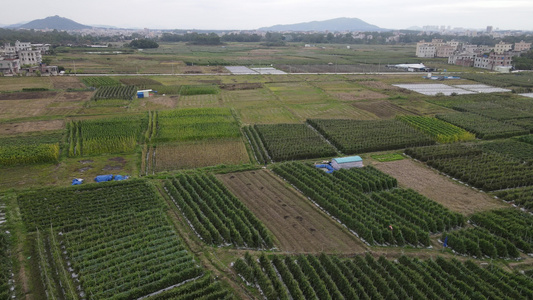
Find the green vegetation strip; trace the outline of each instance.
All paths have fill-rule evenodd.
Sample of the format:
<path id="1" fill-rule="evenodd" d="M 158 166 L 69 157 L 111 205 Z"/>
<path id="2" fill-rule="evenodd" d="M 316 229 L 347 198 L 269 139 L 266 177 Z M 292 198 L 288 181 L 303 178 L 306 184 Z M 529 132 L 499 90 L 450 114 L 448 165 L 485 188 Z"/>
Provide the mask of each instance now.
<path id="1" fill-rule="evenodd" d="M 328 174 L 312 166 L 295 162 L 274 165 L 273 171 L 291 183 L 319 206 L 352 230 L 361 238 L 371 245 L 397 245 L 402 246 L 407 244 L 417 247 L 426 247 L 430 245 L 429 234 L 443 231 L 463 225 L 464 219 L 461 215 L 450 211 L 441 205 L 409 189 L 397 189 L 397 180 L 369 166 L 359 169 L 341 170 Z"/>
<path id="2" fill-rule="evenodd" d="M 507 189 L 500 191 L 494 192 L 494 195 L 506 201 L 512 202 L 513 204 L 518 205 L 530 211 L 533 211 L 533 186 L 531 187 L 525 187 L 513 189 Z"/>
<path id="3" fill-rule="evenodd" d="M 82 80 L 87 86 L 98 88 L 105 86 L 121 86 L 120 82 L 116 81 L 114 78 L 105 76 L 107 77 L 83 77 Z"/>
<path id="4" fill-rule="evenodd" d="M 311 119 L 307 121 L 316 129 L 343 153 L 348 154 L 359 154 L 357 153 L 400 149 L 411 146 L 417 146 L 430 145 L 435 143 L 429 136 L 410 126 L 398 120 L 372 120 L 368 121 L 346 120 Z"/>
<path id="5" fill-rule="evenodd" d="M 176 284 L 184 283 L 200 276 L 204 273 L 184 246 L 166 215 L 163 203 L 156 193 L 155 188 L 147 182 L 139 180 L 89 185 L 88 186 L 44 190 L 20 194 L 18 198 L 23 220 L 29 232 L 40 232 L 56 239 L 59 244 L 63 245 L 66 252 L 64 259 L 72 264 L 73 274 L 70 280 L 78 275 L 82 290 L 89 299 L 129 299 L 141 297 Z M 53 260 L 47 259 L 45 254 L 41 259 L 41 269 L 50 270 L 53 266 Z M 46 242 L 37 246 L 41 251 L 54 251 Z M 61 286 L 68 285 L 64 281 Z M 46 276 L 53 276 L 53 272 Z"/>
<path id="6" fill-rule="evenodd" d="M 455 299 L 459 297 L 467 299 L 525 299 L 533 296 L 533 279 L 518 273 L 509 273 L 492 264 L 486 267 L 481 267 L 472 261 L 461 262 L 455 259 L 447 259 L 440 257 L 424 260 L 403 256 L 394 262 L 388 260 L 382 256 L 376 259 L 369 254 L 347 259 L 321 254 L 317 256 L 308 255 L 288 256 L 278 255 L 268 258 L 263 254 L 257 259 L 246 252 L 245 257 L 234 262 L 233 268 L 247 284 L 260 290 L 266 299 Z"/>
<path id="7" fill-rule="evenodd" d="M 0 166 L 8 166 L 23 165 L 45 163 L 57 163 L 59 159 L 60 149 L 60 144 L 62 137 L 62 133 L 55 133 L 51 134 L 36 135 L 24 136 L 20 136 L 4 138 L 0 138 Z"/>
<path id="8" fill-rule="evenodd" d="M 158 128 L 154 141 L 159 142 L 188 141 L 207 139 L 213 138 L 230 139 L 241 138 L 240 126 L 233 116 L 230 110 L 225 108 L 195 108 L 193 109 L 182 109 L 159 112 L 157 120 Z"/>
<path id="9" fill-rule="evenodd" d="M 266 228 L 251 212 L 248 208 L 226 189 L 224 185 L 212 175 L 188 175 L 180 174 L 174 178 L 165 181 L 165 188 L 175 203 L 185 216 L 194 230 L 205 243 L 218 246 L 225 245 L 233 245 L 237 247 L 268 249 L 273 247 L 272 238 Z"/>
<path id="10" fill-rule="evenodd" d="M 436 116 L 437 118 L 456 125 L 476 134 L 476 137 L 483 139 L 491 139 L 511 137 L 514 136 L 528 134 L 529 131 L 521 127 L 507 123 L 502 122 L 488 117 L 477 114 L 466 112 L 458 112 L 456 113 L 441 114 Z"/>
<path id="11" fill-rule="evenodd" d="M 99 101 L 97 100 L 132 100 L 135 96 L 136 88 L 133 86 L 102 86 L 96 91 L 91 100 Z"/>
<path id="12" fill-rule="evenodd" d="M 435 138 L 437 142 L 442 143 L 451 143 L 461 141 L 466 141 L 475 139 L 475 134 L 470 133 L 463 129 L 451 124 L 441 120 L 435 118 L 418 116 L 400 116 L 396 118 L 416 128 L 421 130 L 427 134 Z"/>
<path id="13" fill-rule="evenodd" d="M 281 161 L 335 156 L 337 153 L 334 147 L 331 145 L 314 130 L 306 124 L 276 124 L 274 125 L 255 125 L 254 128 L 260 137 L 262 143 L 273 161 Z"/>
<path id="14" fill-rule="evenodd" d="M 100 119 L 77 121 L 71 121 L 67 126 L 68 132 L 69 152 L 69 156 L 84 156 L 97 155 L 107 153 L 132 153 L 143 138 L 150 137 L 148 129 L 148 125 L 153 126 L 149 121 L 153 119 L 151 111 L 146 115 L 142 115 L 104 119 Z"/>
<path id="15" fill-rule="evenodd" d="M 405 153 L 428 164 L 428 165 L 477 188 L 489 191 L 533 185 L 533 166 L 529 164 L 524 164 L 521 160 L 497 153 L 489 152 L 485 152 L 474 145 L 452 144 L 450 145 L 441 145 L 406 149 Z"/>

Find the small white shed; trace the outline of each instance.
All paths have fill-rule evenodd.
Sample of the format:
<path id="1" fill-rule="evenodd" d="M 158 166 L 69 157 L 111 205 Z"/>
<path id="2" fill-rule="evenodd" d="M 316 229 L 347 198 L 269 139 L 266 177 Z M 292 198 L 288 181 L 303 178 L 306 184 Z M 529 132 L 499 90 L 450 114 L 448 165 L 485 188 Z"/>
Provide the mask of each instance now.
<path id="1" fill-rule="evenodd" d="M 342 169 L 348 169 L 356 167 L 360 168 L 363 167 L 363 161 L 361 157 L 359 156 L 349 156 L 351 157 L 334 158 L 332 159 L 331 164 L 332 167 L 337 170 Z"/>

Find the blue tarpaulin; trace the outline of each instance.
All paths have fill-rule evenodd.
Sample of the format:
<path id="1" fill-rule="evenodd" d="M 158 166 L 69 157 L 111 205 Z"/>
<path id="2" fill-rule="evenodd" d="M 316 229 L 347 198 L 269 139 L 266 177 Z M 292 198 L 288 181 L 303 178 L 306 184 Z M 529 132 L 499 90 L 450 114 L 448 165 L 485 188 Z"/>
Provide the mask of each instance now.
<path id="1" fill-rule="evenodd" d="M 94 180 L 97 182 L 101 182 L 110 181 L 113 179 L 113 175 L 111 174 L 107 175 L 100 175 L 96 176 Z"/>
<path id="2" fill-rule="evenodd" d="M 125 180 L 129 178 L 129 176 L 115 175 L 114 180 L 116 181 L 120 181 Z"/>
<path id="3" fill-rule="evenodd" d="M 81 185 L 83 181 L 83 179 L 73 179 L 72 181 L 72 185 Z"/>

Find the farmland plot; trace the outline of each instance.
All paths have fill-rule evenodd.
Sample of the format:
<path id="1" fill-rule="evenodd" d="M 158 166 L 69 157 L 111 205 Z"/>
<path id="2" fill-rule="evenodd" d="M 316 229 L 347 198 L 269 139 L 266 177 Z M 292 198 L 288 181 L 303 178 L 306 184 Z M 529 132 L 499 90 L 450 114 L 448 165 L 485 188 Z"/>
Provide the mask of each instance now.
<path id="1" fill-rule="evenodd" d="M 69 138 L 68 136 L 69 147 L 68 156 L 96 155 L 106 153 L 123 153 L 132 152 L 140 141 L 148 127 L 148 117 L 139 115 L 137 116 L 122 117 L 110 119 L 102 119 L 75 121 L 71 121 L 68 125 Z"/>
<path id="2" fill-rule="evenodd" d="M 189 175 L 179 174 L 174 178 L 165 181 L 165 189 L 175 204 L 187 219 L 189 224 L 195 232 L 205 243 L 216 246 L 226 246 L 233 245 L 240 248 L 269 249 L 273 248 L 273 241 L 271 235 L 263 224 L 254 216 L 250 210 L 225 188 L 223 184 L 211 175 Z"/>
<path id="3" fill-rule="evenodd" d="M 279 249 L 283 251 L 304 253 L 313 252 L 346 253 L 356 253 L 364 251 L 364 245 L 353 236 L 329 218 L 318 211 L 307 199 L 291 188 L 287 186 L 269 171 L 264 170 L 218 175 L 217 176 L 229 189 L 235 195 L 263 222 L 274 235 L 279 242 Z"/>
<path id="4" fill-rule="evenodd" d="M 18 196 L 18 201 L 27 230 L 35 234 L 37 259 L 40 268 L 43 284 L 50 297 L 75 299 L 79 298 L 98 299 L 106 298 L 121 299 L 130 299 L 148 295 L 161 289 L 199 279 L 205 272 L 186 249 L 166 215 L 163 203 L 156 193 L 154 187 L 143 181 L 129 181 L 72 188 L 67 188 L 26 193 Z"/>
<path id="5" fill-rule="evenodd" d="M 240 138 L 235 140 L 209 140 L 193 142 L 183 142 L 175 144 L 163 144 L 149 148 L 149 153 L 143 152 L 143 159 L 147 160 L 147 168 L 143 173 L 149 173 L 184 169 L 188 169 L 219 165 L 223 164 L 228 165 L 236 165 L 249 163 L 249 158 L 244 143 Z"/>
<path id="6" fill-rule="evenodd" d="M 411 127 L 397 120 L 381 120 L 369 121 L 318 119 L 311 119 L 307 121 L 339 149 L 342 153 L 349 154 L 355 154 L 363 152 L 368 152 L 398 149 L 410 146 L 417 146 L 434 144 L 434 142 L 430 137 Z"/>
<path id="7" fill-rule="evenodd" d="M 455 212 L 467 215 L 480 211 L 505 207 L 507 206 L 500 201 L 496 200 L 484 193 L 477 192 L 463 185 L 458 184 L 449 179 L 442 176 L 421 164 L 408 159 L 404 160 L 374 164 L 376 168 L 398 179 L 398 182 L 401 187 L 413 189 L 419 193 L 441 204 L 447 208 Z"/>
<path id="8" fill-rule="evenodd" d="M 337 154 L 335 148 L 322 138 L 319 134 L 306 124 L 277 124 L 275 125 L 255 125 L 254 129 L 258 134 L 264 147 L 267 151 L 270 158 L 274 161 L 279 161 L 314 158 L 321 157 L 333 156 Z"/>
<path id="9" fill-rule="evenodd" d="M 239 259 L 233 264 L 233 268 L 247 282 L 260 289 L 267 299 L 316 299 L 454 299 L 459 295 L 467 299 L 481 298 L 492 299 L 500 298 L 525 299 L 533 296 L 533 279 L 518 273 L 510 273 L 492 264 L 484 268 L 471 261 L 461 262 L 457 260 L 440 257 L 424 260 L 402 256 L 393 263 L 382 256 L 376 259 L 369 254 L 347 259 L 322 254 L 318 256 L 274 256 L 270 258 L 263 254 L 257 258 L 246 253 L 244 258 Z"/>
<path id="10" fill-rule="evenodd" d="M 272 170 L 295 186 L 314 202 L 353 231 L 357 233 L 360 238 L 372 245 L 394 245 L 401 246 L 408 244 L 416 247 L 421 246 L 426 247 L 430 245 L 429 234 L 451 229 L 465 224 L 463 216 L 452 212 L 441 205 L 411 190 L 398 189 L 396 180 L 372 167 L 367 167 L 360 169 L 341 170 L 328 174 L 309 165 L 295 162 L 280 164 L 276 164 Z"/>
<path id="11" fill-rule="evenodd" d="M 428 165 L 453 177 L 485 191 L 489 191 L 533 185 L 533 166 L 528 164 L 524 164 L 521 160 L 493 152 L 485 152 L 477 147 L 470 145 L 450 144 L 452 145 L 443 145 L 424 147 L 406 149 L 405 153 L 428 164 Z"/>
<path id="12" fill-rule="evenodd" d="M 485 116 L 467 112 L 455 112 L 457 113 L 440 114 L 436 116 L 437 118 L 456 125 L 476 134 L 476 137 L 483 139 L 490 139 L 510 137 L 529 133 L 529 131 L 521 127 L 507 123 L 502 122 Z"/>
<path id="13" fill-rule="evenodd" d="M 383 119 L 388 119 L 393 118 L 398 115 L 412 115 L 416 113 L 410 111 L 385 100 L 380 101 L 366 101 L 354 102 L 353 105 L 358 108 L 369 112 Z"/>

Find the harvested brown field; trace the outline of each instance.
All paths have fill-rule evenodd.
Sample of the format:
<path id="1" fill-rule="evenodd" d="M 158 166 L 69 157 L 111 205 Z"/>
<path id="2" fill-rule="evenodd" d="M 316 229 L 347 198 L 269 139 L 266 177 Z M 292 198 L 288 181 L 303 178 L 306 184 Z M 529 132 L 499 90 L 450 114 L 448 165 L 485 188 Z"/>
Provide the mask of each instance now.
<path id="1" fill-rule="evenodd" d="M 400 186 L 410 188 L 456 212 L 458 212 L 464 215 L 469 215 L 476 212 L 506 207 L 510 206 L 503 202 L 493 198 L 483 192 L 479 192 L 439 174 L 438 172 L 429 168 L 423 164 L 409 159 L 396 161 L 379 163 L 373 164 L 376 168 L 396 178 Z"/>
<path id="2" fill-rule="evenodd" d="M 158 145 L 155 149 L 155 155 L 152 148 L 147 157 L 155 157 L 155 165 L 148 164 L 148 173 L 164 171 L 195 168 L 224 164 L 228 165 L 237 164 L 249 163 L 249 158 L 243 140 L 232 140 L 191 142 L 169 145 Z M 147 158 L 144 154 L 142 158 Z"/>
<path id="3" fill-rule="evenodd" d="M 379 81 L 360 81 L 358 83 L 369 88 L 376 89 L 384 91 L 401 91 L 402 89 L 398 87 Z"/>
<path id="4" fill-rule="evenodd" d="M 366 250 L 364 244 L 339 224 L 321 212 L 307 199 L 291 187 L 287 186 L 281 179 L 267 170 L 258 170 L 220 175 L 216 176 L 224 182 L 231 192 L 237 196 L 267 227 L 275 236 L 279 242 L 280 250 L 292 253 L 315 253 L 319 252 L 338 253 L 360 253 Z"/>
<path id="5" fill-rule="evenodd" d="M 53 85 L 54 89 L 81 89 L 86 88 L 85 84 L 84 84 L 80 81 L 78 77 L 64 76 L 55 76 L 50 78 Z"/>
<path id="6" fill-rule="evenodd" d="M 177 104 L 179 97 L 180 96 L 155 96 L 153 97 L 145 98 L 146 102 L 152 103 L 158 106 L 160 106 L 164 108 L 175 108 Z"/>
<path id="7" fill-rule="evenodd" d="M 417 114 L 393 104 L 388 101 L 383 100 L 381 101 L 357 102 L 353 103 L 354 106 L 358 108 L 372 113 L 379 117 L 384 119 L 393 118 L 397 115 L 417 115 Z"/>
<path id="8" fill-rule="evenodd" d="M 57 94 L 57 92 L 47 91 L 43 91 L 41 92 L 22 92 L 4 93 L 0 93 L 0 100 L 28 100 L 39 99 L 54 98 Z"/>
<path id="9" fill-rule="evenodd" d="M 64 128 L 64 120 L 52 120 L 50 121 L 42 121 L 28 122 L 10 123 L 6 123 L 0 124 L 0 135 L 6 135 L 24 133 L 31 132 L 46 131 L 59 130 Z"/>
<path id="10" fill-rule="evenodd" d="M 388 96 L 383 94 L 368 90 L 364 90 L 362 89 L 358 91 L 346 92 L 331 93 L 333 94 L 331 95 L 342 101 L 355 101 L 360 100 L 381 99 L 388 98 Z"/>
<path id="11" fill-rule="evenodd" d="M 85 91 L 87 92 L 67 92 L 61 93 L 56 97 L 54 98 L 55 102 L 71 102 L 86 101 L 90 100 L 90 99 L 94 92 L 90 91 Z"/>
<path id="12" fill-rule="evenodd" d="M 263 87 L 263 84 L 261 83 L 238 83 L 234 84 L 221 84 L 220 87 L 221 89 L 230 90 L 241 90 L 258 89 Z"/>

